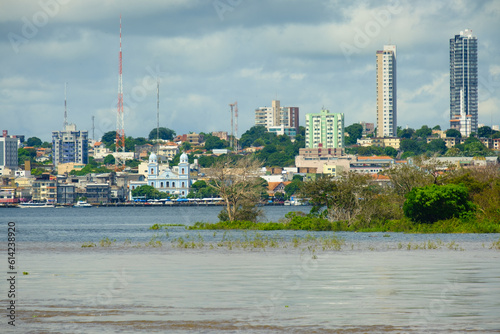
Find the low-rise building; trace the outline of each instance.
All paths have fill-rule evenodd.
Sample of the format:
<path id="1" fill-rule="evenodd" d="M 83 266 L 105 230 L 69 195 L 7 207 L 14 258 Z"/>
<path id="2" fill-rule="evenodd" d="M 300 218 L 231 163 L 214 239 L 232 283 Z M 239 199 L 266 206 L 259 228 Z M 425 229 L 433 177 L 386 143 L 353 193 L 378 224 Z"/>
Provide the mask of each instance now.
<path id="1" fill-rule="evenodd" d="M 86 189 L 85 197 L 87 197 L 87 202 L 93 204 L 107 204 L 110 200 L 110 185 L 108 184 L 100 184 L 97 183 L 93 184 L 87 184 Z"/>

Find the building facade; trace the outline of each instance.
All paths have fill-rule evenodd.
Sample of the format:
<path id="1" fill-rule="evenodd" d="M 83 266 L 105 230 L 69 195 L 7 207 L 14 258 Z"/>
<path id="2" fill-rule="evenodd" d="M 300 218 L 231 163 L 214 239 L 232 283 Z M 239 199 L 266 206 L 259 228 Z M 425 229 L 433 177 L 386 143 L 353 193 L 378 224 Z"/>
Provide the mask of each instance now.
<path id="1" fill-rule="evenodd" d="M 180 162 L 176 168 L 177 172 L 167 166 L 163 168 L 158 162 L 156 154 L 152 153 L 149 158 L 149 162 L 147 166 L 147 181 L 131 181 L 129 187 L 130 192 L 136 188 L 146 184 L 147 185 L 151 186 L 160 191 L 183 198 L 189 194 L 191 183 L 190 168 L 187 154 L 183 153 L 180 158 Z M 131 193 L 129 198 L 132 198 Z"/>
<path id="2" fill-rule="evenodd" d="M 376 81 L 377 99 L 376 103 L 377 119 L 377 137 L 397 137 L 397 80 L 396 45 L 384 45 L 383 50 L 376 51 Z"/>
<path id="3" fill-rule="evenodd" d="M 328 110 L 323 109 L 320 113 L 314 113 L 306 114 L 306 123 L 305 144 L 306 148 L 316 148 L 320 147 L 327 148 L 344 148 L 344 113 L 332 113 Z"/>
<path id="4" fill-rule="evenodd" d="M 64 131 L 55 131 L 52 133 L 53 155 L 53 159 L 54 167 L 61 163 L 69 163 L 71 162 L 84 164 L 88 163 L 88 131 L 77 131 L 75 124 L 70 124 L 65 127 Z"/>
<path id="5" fill-rule="evenodd" d="M 273 100 L 271 107 L 261 107 L 255 110 L 255 125 L 260 125 L 265 126 L 268 131 L 275 130 L 272 132 L 277 132 L 276 129 L 282 127 L 286 129 L 282 133 L 294 136 L 298 133 L 299 129 L 299 107 L 281 107 L 279 100 Z"/>
<path id="6" fill-rule="evenodd" d="M 477 46 L 477 37 L 472 35 L 472 30 L 466 29 L 465 31 L 461 31 L 459 35 L 455 35 L 450 41 L 450 128 L 460 131 L 463 137 L 468 137 L 473 132 L 477 133 L 478 127 L 478 69 Z"/>
<path id="7" fill-rule="evenodd" d="M 4 168 L 8 168 L 13 170 L 18 167 L 18 138 L 9 136 L 7 130 L 3 130 L 2 138 L 0 136 L 0 173 L 1 175 Z"/>

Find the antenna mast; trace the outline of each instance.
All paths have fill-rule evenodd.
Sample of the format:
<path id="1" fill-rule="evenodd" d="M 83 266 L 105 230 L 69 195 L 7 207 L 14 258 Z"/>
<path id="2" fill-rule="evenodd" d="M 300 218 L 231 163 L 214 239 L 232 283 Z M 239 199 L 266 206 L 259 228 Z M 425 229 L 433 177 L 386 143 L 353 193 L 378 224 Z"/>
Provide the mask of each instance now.
<path id="1" fill-rule="evenodd" d="M 67 121 L 67 93 L 66 95 L 67 89 L 67 81 L 65 84 L 65 93 L 64 110 L 64 116 L 63 131 L 66 131 L 66 128 L 68 124 Z"/>
<path id="2" fill-rule="evenodd" d="M 92 139 L 94 142 L 95 138 L 95 116 L 92 116 Z"/>
<path id="3" fill-rule="evenodd" d="M 122 54 L 121 31 L 121 13 L 120 15 L 120 38 L 119 61 L 119 69 L 118 92 L 117 117 L 116 141 L 115 150 L 116 153 L 125 152 L 125 139 L 124 126 L 123 103 L 123 93 L 122 70 Z M 124 159 L 117 154 L 115 157 L 115 170 L 119 170 L 123 169 L 124 165 Z"/>
<path id="4" fill-rule="evenodd" d="M 228 105 L 231 107 L 230 113 L 231 111 L 231 134 L 230 147 L 234 149 L 237 142 L 235 138 L 237 136 L 238 128 L 238 110 L 237 101 Z M 236 149 L 237 151 L 237 146 Z"/>
<path id="5" fill-rule="evenodd" d="M 156 140 L 157 148 L 157 156 L 159 156 L 159 78 L 157 78 L 157 136 Z"/>

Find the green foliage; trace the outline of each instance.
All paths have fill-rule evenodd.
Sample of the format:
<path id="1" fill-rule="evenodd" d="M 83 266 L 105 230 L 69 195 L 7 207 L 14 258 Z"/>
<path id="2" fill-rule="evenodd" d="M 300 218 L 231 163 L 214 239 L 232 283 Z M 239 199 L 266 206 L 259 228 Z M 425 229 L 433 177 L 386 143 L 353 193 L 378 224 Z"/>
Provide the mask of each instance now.
<path id="1" fill-rule="evenodd" d="M 75 170 L 71 170 L 69 174 L 71 175 L 80 176 L 86 175 L 90 173 L 108 173 L 113 171 L 104 167 L 100 167 L 95 165 L 89 164 L 88 164 L 81 170 L 77 171 Z"/>
<path id="2" fill-rule="evenodd" d="M 29 149 L 23 148 L 19 148 L 18 151 L 18 164 L 21 165 L 19 166 L 24 165 L 25 161 L 28 160 L 34 163 L 36 158 L 36 149 L 30 148 Z"/>
<path id="3" fill-rule="evenodd" d="M 209 134 L 205 135 L 205 150 L 222 149 L 228 147 L 229 147 L 229 143 L 226 141 L 221 140 L 220 138 Z"/>
<path id="4" fill-rule="evenodd" d="M 420 138 L 424 139 L 432 135 L 432 129 L 430 129 L 427 125 L 423 125 L 421 128 L 415 131 L 415 135 Z"/>
<path id="5" fill-rule="evenodd" d="M 393 158 L 396 158 L 398 152 L 397 151 L 395 148 L 388 146 L 384 148 L 384 154 Z"/>
<path id="6" fill-rule="evenodd" d="M 163 127 L 158 127 L 159 133 L 159 139 L 166 140 L 172 140 L 176 135 L 175 131 L 171 129 Z M 155 140 L 157 137 L 157 129 L 155 128 L 149 132 L 148 139 L 151 140 Z"/>
<path id="7" fill-rule="evenodd" d="M 406 200 L 403 206 L 404 215 L 416 222 L 431 223 L 441 220 L 453 218 L 474 210 L 474 204 L 468 200 L 469 195 L 466 187 L 461 185 L 456 185 L 452 184 L 439 186 L 434 184 L 433 185 L 413 188 L 406 196 Z"/>
<path id="8" fill-rule="evenodd" d="M 109 131 L 104 134 L 101 139 L 102 143 L 104 143 L 107 148 L 111 148 L 112 144 L 114 147 L 114 145 L 116 138 L 116 131 Z"/>
<path id="9" fill-rule="evenodd" d="M 107 155 L 103 160 L 103 163 L 107 165 L 111 165 L 115 164 L 115 159 L 113 155 L 111 154 Z"/>
<path id="10" fill-rule="evenodd" d="M 289 166 L 293 166 L 295 162 L 295 156 L 299 154 L 299 149 L 305 147 L 305 140 L 302 133 L 306 130 L 302 128 L 299 132 L 301 133 L 296 136 L 294 142 L 292 142 L 291 138 L 285 135 L 283 136 L 276 136 L 276 134 L 268 132 L 264 126 L 254 126 L 243 134 L 239 142 L 241 147 L 244 148 L 254 146 L 264 146 L 264 148 L 255 154 L 256 158 L 263 162 L 264 166 L 278 166 L 282 167 Z"/>
<path id="11" fill-rule="evenodd" d="M 149 185 L 142 185 L 142 186 L 136 188 L 136 189 L 132 190 L 132 196 L 135 197 L 139 197 L 147 199 L 158 199 L 169 198 L 170 196 L 167 192 L 162 192 Z"/>
<path id="12" fill-rule="evenodd" d="M 446 132 L 446 137 L 448 137 L 461 138 L 461 134 L 460 131 L 459 131 L 455 129 L 448 129 Z"/>
<path id="13" fill-rule="evenodd" d="M 42 146 L 42 140 L 37 137 L 30 137 L 26 142 L 26 146 L 34 147 L 38 147 Z"/>
<path id="14" fill-rule="evenodd" d="M 215 198 L 219 197 L 219 195 L 217 191 L 214 187 L 209 186 L 204 180 L 198 180 L 191 186 L 191 190 L 187 197 L 188 198 Z"/>
<path id="15" fill-rule="evenodd" d="M 351 125 L 346 127 L 345 126 L 345 130 L 349 135 L 350 136 L 345 136 L 345 144 L 348 145 L 353 145 L 357 143 L 357 139 L 359 139 L 362 137 L 362 133 L 363 129 L 362 125 L 358 123 L 355 123 Z"/>

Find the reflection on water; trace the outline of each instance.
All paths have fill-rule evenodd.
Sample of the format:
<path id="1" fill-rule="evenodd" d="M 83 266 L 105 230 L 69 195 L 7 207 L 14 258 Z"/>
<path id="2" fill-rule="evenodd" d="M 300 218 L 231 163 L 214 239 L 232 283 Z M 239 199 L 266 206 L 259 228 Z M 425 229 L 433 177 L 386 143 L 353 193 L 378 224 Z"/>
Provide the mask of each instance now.
<path id="1" fill-rule="evenodd" d="M 161 232 L 162 247 L 148 247 L 144 244 L 157 232 L 146 229 L 155 222 L 165 223 L 164 212 L 142 211 L 119 215 L 116 211 L 99 208 L 83 217 L 65 209 L 46 211 L 39 216 L 14 210 L 20 238 L 17 255 L 18 272 L 27 271 L 29 275 L 17 277 L 18 307 L 17 331 L 27 333 L 141 333 L 160 332 L 175 333 L 224 332 L 279 333 L 302 332 L 306 333 L 467 332 L 500 332 L 500 251 L 488 248 L 500 235 L 418 235 L 370 233 L 336 233 L 345 241 L 340 251 L 322 249 L 320 238 L 332 237 L 332 233 L 308 233 L 288 231 L 263 233 L 234 231 L 228 233 L 209 231 L 200 232 L 204 242 L 203 247 L 179 248 L 172 241 L 176 238 L 195 238 L 199 232 L 175 228 Z M 280 241 L 276 247 L 217 247 L 221 240 L 239 240 L 266 236 Z M 118 239 L 111 247 L 81 248 L 82 241 L 97 242 L 105 236 Z M 309 240 L 294 247 L 294 238 L 304 238 Z M 0 289 L 6 292 L 6 282 L 2 280 Z M 440 247 L 422 247 L 441 242 Z M 2 305 L 6 305 L 5 296 L 0 296 Z M 36 234 L 44 235 L 46 242 Z"/>

